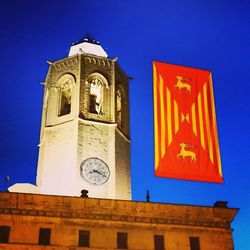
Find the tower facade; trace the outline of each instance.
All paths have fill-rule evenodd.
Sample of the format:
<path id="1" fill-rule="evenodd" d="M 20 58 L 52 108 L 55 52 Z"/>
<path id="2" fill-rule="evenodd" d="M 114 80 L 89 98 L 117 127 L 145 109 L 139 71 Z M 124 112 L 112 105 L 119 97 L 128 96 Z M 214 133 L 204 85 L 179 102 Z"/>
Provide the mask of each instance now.
<path id="1" fill-rule="evenodd" d="M 70 48 L 69 56 L 50 64 L 45 83 L 42 118 L 37 175 L 37 185 L 41 194 L 51 194 L 77 196 L 81 195 L 81 190 L 87 189 L 89 197 L 121 199 L 131 200 L 130 181 L 130 143 L 129 120 L 129 101 L 128 78 L 115 60 L 110 59 L 100 45 L 87 40 Z"/>

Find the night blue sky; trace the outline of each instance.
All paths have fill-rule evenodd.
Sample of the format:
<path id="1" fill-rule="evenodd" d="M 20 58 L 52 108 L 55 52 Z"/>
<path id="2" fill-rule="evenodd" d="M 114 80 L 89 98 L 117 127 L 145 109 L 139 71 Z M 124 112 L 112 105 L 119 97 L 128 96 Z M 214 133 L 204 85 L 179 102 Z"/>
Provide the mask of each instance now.
<path id="1" fill-rule="evenodd" d="M 46 59 L 54 61 L 66 56 L 71 43 L 82 38 L 88 32 L 102 43 L 110 57 L 119 56 L 119 63 L 126 73 L 134 78 L 130 84 L 131 133 L 132 145 L 132 192 L 134 200 L 145 200 L 146 189 L 150 190 L 151 200 L 160 202 L 211 205 L 217 200 L 229 200 L 229 206 L 241 208 L 233 223 L 235 246 L 236 250 L 248 250 L 250 215 L 250 169 L 249 122 L 250 64 L 249 60 L 250 50 L 250 1 L 211 1 L 185 0 L 169 1 L 158 0 L 152 1 L 95 1 L 91 0 L 73 1 L 68 0 L 48 1 L 17 1 L 9 0 L 0 2 L 1 89 L 0 94 L 1 105 L 0 110 L 0 189 L 4 190 L 9 185 L 19 182 L 35 183 L 43 91 L 40 82 L 44 81 L 48 67 Z M 152 60 L 163 61 L 171 63 L 212 70 L 222 162 L 225 183 L 223 185 L 158 178 L 154 177 L 153 162 L 153 106 L 152 83 Z M 4 176 L 10 176 L 11 180 L 7 185 L 4 180 Z"/>

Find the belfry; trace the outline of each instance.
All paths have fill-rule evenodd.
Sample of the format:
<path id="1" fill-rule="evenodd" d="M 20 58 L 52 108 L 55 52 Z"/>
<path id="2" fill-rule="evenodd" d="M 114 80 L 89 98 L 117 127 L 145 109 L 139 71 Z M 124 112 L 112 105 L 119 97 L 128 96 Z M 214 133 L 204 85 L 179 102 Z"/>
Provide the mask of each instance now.
<path id="1" fill-rule="evenodd" d="M 130 181 L 130 149 L 129 126 L 129 105 L 128 78 L 116 61 L 108 58 L 107 54 L 100 44 L 86 39 L 80 43 L 71 46 L 69 56 L 50 64 L 45 83 L 41 132 L 39 148 L 39 156 L 37 176 L 37 185 L 41 194 L 53 194 L 75 196 L 79 196 L 83 189 L 88 190 L 89 197 L 121 199 L 131 200 Z"/>

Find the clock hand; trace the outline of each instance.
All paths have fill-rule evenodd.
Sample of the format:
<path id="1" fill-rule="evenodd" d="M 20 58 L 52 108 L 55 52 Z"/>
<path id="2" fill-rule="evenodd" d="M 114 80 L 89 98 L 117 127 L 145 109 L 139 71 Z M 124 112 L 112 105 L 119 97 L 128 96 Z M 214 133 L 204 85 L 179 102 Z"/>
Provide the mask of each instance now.
<path id="1" fill-rule="evenodd" d="M 104 177 L 105 177 L 107 176 L 97 170 L 93 169 L 94 170 L 90 173 L 97 173 L 103 176 Z"/>

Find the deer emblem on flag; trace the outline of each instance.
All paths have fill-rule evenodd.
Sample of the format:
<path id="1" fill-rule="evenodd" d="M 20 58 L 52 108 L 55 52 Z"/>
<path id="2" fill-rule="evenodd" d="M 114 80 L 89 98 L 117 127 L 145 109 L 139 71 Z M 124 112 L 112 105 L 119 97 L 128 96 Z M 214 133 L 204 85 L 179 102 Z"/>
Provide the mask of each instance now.
<path id="1" fill-rule="evenodd" d="M 190 157 L 192 161 L 196 161 L 196 153 L 192 152 L 194 151 L 187 150 L 188 147 L 193 147 L 193 146 L 183 143 L 181 143 L 179 144 L 181 148 L 179 154 L 177 154 L 177 156 L 178 160 L 181 156 L 184 160 L 186 157 Z"/>
<path id="2" fill-rule="evenodd" d="M 190 93 L 191 91 L 191 85 L 187 83 L 183 82 L 186 80 L 184 77 L 180 76 L 176 76 L 177 80 L 178 80 L 175 86 L 173 87 L 178 88 L 179 88 L 179 92 L 181 89 L 186 89 L 187 93 Z"/>

